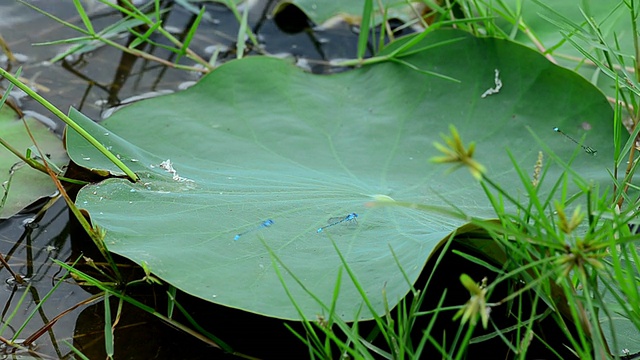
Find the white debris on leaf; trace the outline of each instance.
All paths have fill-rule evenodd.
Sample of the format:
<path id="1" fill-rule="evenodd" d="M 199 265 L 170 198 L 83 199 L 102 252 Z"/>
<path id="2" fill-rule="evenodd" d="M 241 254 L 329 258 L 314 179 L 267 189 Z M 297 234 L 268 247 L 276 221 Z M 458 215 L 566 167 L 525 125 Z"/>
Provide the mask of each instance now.
<path id="1" fill-rule="evenodd" d="M 494 87 L 487 90 L 481 95 L 481 98 L 485 98 L 488 96 L 498 93 L 502 87 L 502 82 L 500 78 L 500 73 L 498 69 L 495 69 L 495 73 L 494 82 L 495 86 Z"/>
<path id="2" fill-rule="evenodd" d="M 169 158 L 159 164 L 159 167 L 167 172 L 171 174 L 174 181 L 183 182 L 193 182 L 193 180 L 179 176 L 177 172 L 173 167 L 173 165 Z"/>

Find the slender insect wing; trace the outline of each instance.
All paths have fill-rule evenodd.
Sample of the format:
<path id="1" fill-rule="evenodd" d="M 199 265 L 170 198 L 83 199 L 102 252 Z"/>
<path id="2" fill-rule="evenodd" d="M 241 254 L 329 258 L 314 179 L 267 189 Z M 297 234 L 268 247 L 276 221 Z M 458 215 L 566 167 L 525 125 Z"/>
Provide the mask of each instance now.
<path id="1" fill-rule="evenodd" d="M 258 226 L 241 233 L 235 235 L 234 238 L 235 241 L 239 240 L 240 238 L 241 237 L 248 233 L 264 228 L 268 227 L 274 224 L 274 221 L 270 219 L 266 220 L 259 224 Z"/>
<path id="2" fill-rule="evenodd" d="M 339 217 L 335 217 L 328 219 L 328 225 L 325 226 L 318 229 L 317 228 L 317 233 L 321 232 L 325 229 L 341 223 L 348 222 L 353 222 L 357 223 L 356 218 L 359 216 L 355 213 L 351 213 L 347 215 Z"/>

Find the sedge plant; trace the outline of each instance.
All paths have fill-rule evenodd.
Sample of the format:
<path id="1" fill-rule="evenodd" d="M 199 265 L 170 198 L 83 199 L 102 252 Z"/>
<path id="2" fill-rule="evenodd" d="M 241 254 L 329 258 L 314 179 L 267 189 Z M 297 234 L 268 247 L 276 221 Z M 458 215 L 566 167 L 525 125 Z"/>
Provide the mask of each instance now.
<path id="1" fill-rule="evenodd" d="M 534 173 L 537 178 L 535 182 L 513 161 L 515 167 L 528 194 L 528 203 L 519 202 L 490 178 L 484 169 L 472 159 L 473 146 L 465 146 L 456 130 L 451 127 L 451 134 L 444 137 L 446 145 L 437 146 L 446 156 L 432 159 L 438 163 L 451 162 L 466 168 L 479 180 L 495 210 L 499 223 L 474 220 L 474 224 L 485 228 L 505 255 L 504 274 L 490 284 L 477 285 L 467 276 L 461 276 L 461 282 L 470 290 L 471 299 L 459 314 L 463 320 L 476 321 L 480 318 L 484 328 L 488 322 L 487 311 L 489 307 L 500 305 L 512 300 L 526 289 L 532 289 L 553 311 L 552 316 L 571 344 L 571 350 L 582 359 L 620 356 L 623 350 L 616 347 L 621 335 L 620 330 L 612 326 L 605 332 L 602 321 L 612 323 L 615 317 L 622 313 L 626 321 L 639 335 L 637 305 L 629 303 L 626 299 L 636 299 L 640 293 L 637 283 L 640 267 L 636 261 L 640 236 L 629 230 L 629 225 L 636 215 L 635 209 L 620 210 L 617 206 L 616 198 L 583 180 L 571 167 L 552 154 L 551 158 L 567 171 L 551 185 L 551 195 L 542 197 L 538 192 L 541 181 L 547 181 L 544 170 L 539 167 Z M 507 297 L 491 304 L 485 297 L 486 291 L 496 284 L 507 279 L 521 281 L 526 285 Z M 503 205 L 504 199 L 518 210 L 518 214 L 510 214 Z M 572 195 L 568 190 L 571 183 L 577 185 L 578 192 Z M 559 196 L 559 200 L 551 201 L 552 195 Z M 623 258 L 611 255 L 623 252 Z"/>

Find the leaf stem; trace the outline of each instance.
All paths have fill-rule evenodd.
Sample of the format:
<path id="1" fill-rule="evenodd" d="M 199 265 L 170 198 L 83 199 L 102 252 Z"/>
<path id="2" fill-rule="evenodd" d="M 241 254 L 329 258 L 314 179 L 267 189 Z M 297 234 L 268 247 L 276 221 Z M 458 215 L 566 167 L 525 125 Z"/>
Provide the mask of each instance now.
<path id="1" fill-rule="evenodd" d="M 93 146 L 97 149 L 119 168 L 133 181 L 139 180 L 138 176 L 113 154 L 108 150 L 98 141 L 81 127 L 58 109 L 52 104 L 20 81 L 10 73 L 0 67 L 0 75 L 8 80 L 46 108 L 70 127 L 79 133 L 83 137 Z"/>

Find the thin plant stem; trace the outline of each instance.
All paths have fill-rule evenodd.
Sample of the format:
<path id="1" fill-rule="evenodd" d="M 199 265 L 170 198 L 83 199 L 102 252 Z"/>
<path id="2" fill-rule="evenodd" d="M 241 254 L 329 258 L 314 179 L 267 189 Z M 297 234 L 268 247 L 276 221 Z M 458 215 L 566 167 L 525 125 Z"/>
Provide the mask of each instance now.
<path id="1" fill-rule="evenodd" d="M 127 175 L 131 181 L 138 181 L 139 179 L 137 175 L 131 170 L 119 159 L 92 136 L 83 129 L 76 123 L 52 104 L 44 98 L 20 81 L 10 73 L 0 67 L 0 75 L 8 80 L 13 84 L 39 103 L 77 132 Z"/>

